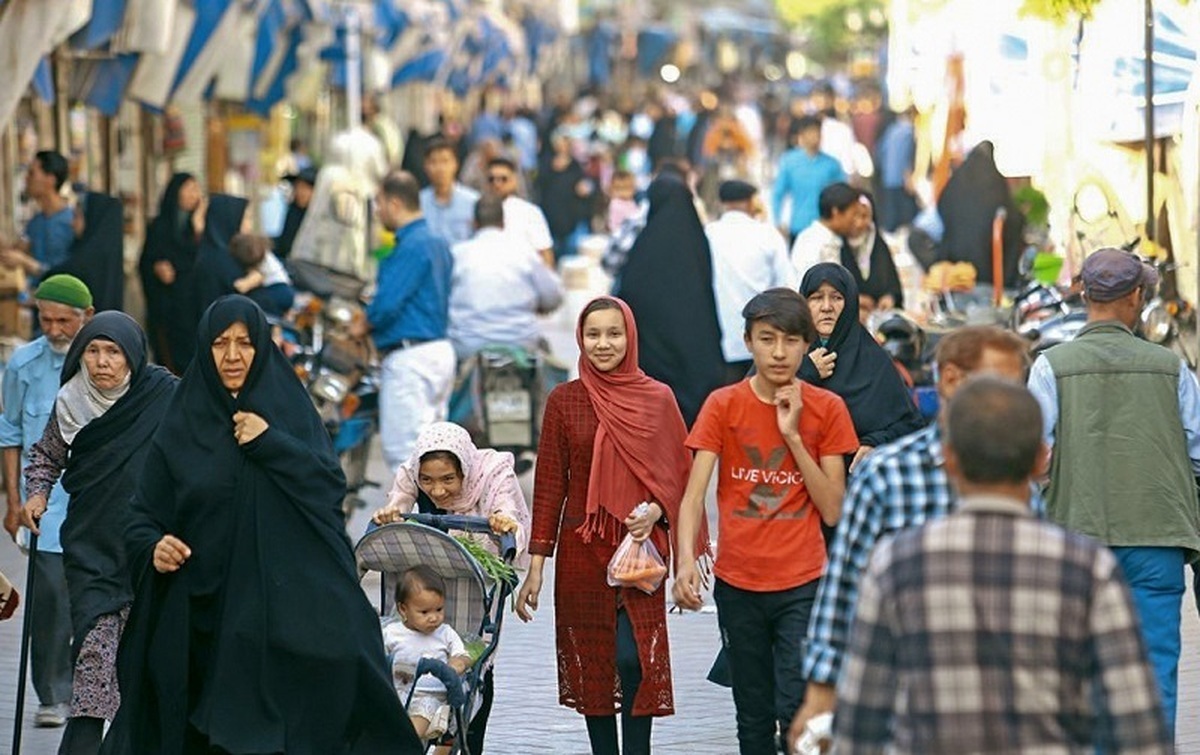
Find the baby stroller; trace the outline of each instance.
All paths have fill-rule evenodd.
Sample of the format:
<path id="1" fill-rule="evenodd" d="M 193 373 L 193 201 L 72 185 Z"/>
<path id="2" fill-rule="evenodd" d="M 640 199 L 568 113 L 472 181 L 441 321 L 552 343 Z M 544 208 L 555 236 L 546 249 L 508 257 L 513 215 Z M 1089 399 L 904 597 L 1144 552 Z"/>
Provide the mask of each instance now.
<path id="1" fill-rule="evenodd" d="M 394 587 L 401 574 L 410 567 L 423 564 L 435 570 L 445 582 L 445 622 L 458 632 L 468 646 L 482 642 L 482 652 L 461 679 L 446 663 L 426 658 L 417 666 L 416 677 L 433 674 L 447 686 L 454 735 L 451 753 L 470 755 L 466 734 L 468 725 L 479 704 L 483 675 L 494 660 L 507 600 L 517 585 L 516 577 L 496 579 L 487 575 L 479 562 L 461 542 L 451 535 L 450 531 L 487 534 L 498 541 L 500 556 L 510 566 L 517 552 L 515 537 L 510 534 L 493 536 L 487 518 L 413 513 L 404 515 L 404 521 L 370 528 L 354 548 L 360 579 L 373 570 L 381 574 L 379 610 L 381 617 L 392 613 Z"/>

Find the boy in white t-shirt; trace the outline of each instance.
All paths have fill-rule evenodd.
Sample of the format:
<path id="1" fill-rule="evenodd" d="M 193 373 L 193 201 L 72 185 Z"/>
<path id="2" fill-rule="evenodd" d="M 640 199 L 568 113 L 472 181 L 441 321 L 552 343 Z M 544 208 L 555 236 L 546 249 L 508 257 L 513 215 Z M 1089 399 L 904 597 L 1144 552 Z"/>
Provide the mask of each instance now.
<path id="1" fill-rule="evenodd" d="M 402 701 L 406 700 L 413 687 L 417 665 L 421 658 L 434 658 L 445 662 L 461 675 L 472 663 L 462 640 L 453 628 L 444 623 L 445 587 L 441 577 L 426 565 L 417 565 L 405 571 L 395 587 L 395 604 L 400 619 L 383 626 L 384 644 L 392 663 L 393 683 Z M 424 741 L 436 739 L 446 732 L 451 718 L 445 685 L 435 677 L 427 675 L 417 680 L 408 709 L 408 714 L 419 737 Z M 450 752 L 447 747 L 435 749 L 436 753 Z"/>

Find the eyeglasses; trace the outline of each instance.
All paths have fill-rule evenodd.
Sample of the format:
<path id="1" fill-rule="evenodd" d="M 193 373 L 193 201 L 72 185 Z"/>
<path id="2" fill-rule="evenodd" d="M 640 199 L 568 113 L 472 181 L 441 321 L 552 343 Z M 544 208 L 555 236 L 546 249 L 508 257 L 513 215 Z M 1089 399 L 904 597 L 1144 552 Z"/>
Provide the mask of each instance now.
<path id="1" fill-rule="evenodd" d="M 509 175 L 494 174 L 486 176 L 489 184 L 500 184 L 509 182 L 511 179 Z"/>

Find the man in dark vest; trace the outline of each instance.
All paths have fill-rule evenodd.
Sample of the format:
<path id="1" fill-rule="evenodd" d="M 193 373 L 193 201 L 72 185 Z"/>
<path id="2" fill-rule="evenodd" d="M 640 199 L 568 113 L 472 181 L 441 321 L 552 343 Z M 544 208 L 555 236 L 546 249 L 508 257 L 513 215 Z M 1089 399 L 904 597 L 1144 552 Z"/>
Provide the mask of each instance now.
<path id="1" fill-rule="evenodd" d="M 1133 254 L 1108 247 L 1086 258 L 1081 273 L 1089 320 L 1074 341 L 1051 348 L 1034 363 L 1028 385 L 1043 407 L 1045 440 L 1053 450 L 1046 510 L 1051 520 L 1106 543 L 1115 554 L 1133 591 L 1143 635 L 1155 670 L 1168 722 L 1174 728 L 1185 564 L 1200 558 L 1200 514 L 1194 477 L 1200 473 L 1200 387 L 1194 374 L 1169 350 L 1141 339 L 1133 332 L 1144 304 L 1159 280 L 1156 272 Z"/>

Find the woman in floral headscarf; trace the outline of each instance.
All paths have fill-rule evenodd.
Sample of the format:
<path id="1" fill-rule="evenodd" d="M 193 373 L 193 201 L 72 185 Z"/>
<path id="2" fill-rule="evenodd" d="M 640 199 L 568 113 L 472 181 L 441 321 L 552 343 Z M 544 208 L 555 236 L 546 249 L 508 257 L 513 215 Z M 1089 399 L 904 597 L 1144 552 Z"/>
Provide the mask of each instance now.
<path id="1" fill-rule="evenodd" d="M 417 508 L 424 512 L 486 517 L 495 533 L 513 532 L 517 546 L 517 566 L 523 566 L 528 560 L 527 550 L 530 528 L 530 512 L 514 470 L 514 459 L 512 453 L 477 448 L 464 428 L 451 422 L 438 422 L 428 426 L 418 435 L 412 455 L 398 470 L 385 506 L 374 514 L 373 519 L 377 524 L 386 524 Z M 467 738 L 470 752 L 482 752 L 485 733 L 494 693 L 493 667 L 489 667 L 483 676 L 482 703 L 469 724 Z M 484 545 L 494 550 L 495 546 L 489 537 Z"/>
<path id="2" fill-rule="evenodd" d="M 530 514 L 514 470 L 514 459 L 512 453 L 477 448 L 464 428 L 451 422 L 437 422 L 428 426 L 418 435 L 413 454 L 398 470 L 384 507 L 372 516 L 377 525 L 399 520 L 401 515 L 419 509 L 425 512 L 487 517 L 496 533 L 513 532 L 518 548 L 518 562 L 525 560 L 529 534 Z"/>

